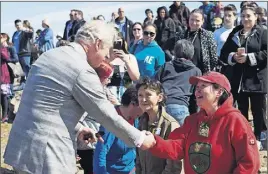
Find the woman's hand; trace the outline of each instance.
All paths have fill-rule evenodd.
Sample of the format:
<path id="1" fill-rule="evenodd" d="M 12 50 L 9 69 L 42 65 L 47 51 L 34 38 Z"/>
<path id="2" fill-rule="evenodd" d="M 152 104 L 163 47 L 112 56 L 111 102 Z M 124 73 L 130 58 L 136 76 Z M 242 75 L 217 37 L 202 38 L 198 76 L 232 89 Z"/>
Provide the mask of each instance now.
<path id="1" fill-rule="evenodd" d="M 128 54 L 125 54 L 123 50 L 120 50 L 114 49 L 114 57 L 117 58 L 121 59 L 122 61 L 126 63 L 126 64 L 130 62 L 130 59 Z"/>
<path id="2" fill-rule="evenodd" d="M 234 57 L 235 61 L 241 64 L 245 63 L 247 59 L 247 54 L 236 54 L 238 53 L 234 54 L 233 59 Z"/>

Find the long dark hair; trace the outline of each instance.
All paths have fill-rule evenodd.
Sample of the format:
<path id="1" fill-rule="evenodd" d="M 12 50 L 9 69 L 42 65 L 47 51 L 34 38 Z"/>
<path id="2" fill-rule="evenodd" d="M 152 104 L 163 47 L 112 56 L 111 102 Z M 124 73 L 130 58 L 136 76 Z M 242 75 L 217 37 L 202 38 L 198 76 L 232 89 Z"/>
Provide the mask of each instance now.
<path id="1" fill-rule="evenodd" d="M 169 16 L 169 14 L 167 8 L 164 6 L 160 7 L 157 9 L 157 19 L 160 20 L 161 19 L 160 15 L 160 11 L 163 9 L 165 12 L 165 18 L 166 20 Z"/>
<path id="2" fill-rule="evenodd" d="M 10 42 L 10 38 L 8 34 L 6 33 L 1 33 L 2 38 L 3 37 L 6 37 L 8 39 L 6 41 L 8 46 L 12 46 L 14 45 Z"/>

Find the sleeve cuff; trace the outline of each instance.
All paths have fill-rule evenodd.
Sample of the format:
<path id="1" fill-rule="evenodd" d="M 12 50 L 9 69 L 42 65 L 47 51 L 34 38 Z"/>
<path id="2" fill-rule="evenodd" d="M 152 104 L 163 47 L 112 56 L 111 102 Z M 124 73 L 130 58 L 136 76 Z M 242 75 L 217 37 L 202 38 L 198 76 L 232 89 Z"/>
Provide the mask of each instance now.
<path id="1" fill-rule="evenodd" d="M 141 132 L 141 134 L 139 138 L 140 139 L 135 140 L 134 144 L 135 144 L 136 147 L 140 148 L 142 145 L 145 139 L 145 133 L 143 132 Z"/>
<path id="2" fill-rule="evenodd" d="M 78 137 L 79 133 L 81 132 L 84 127 L 79 121 L 77 125 L 75 128 L 76 133 L 76 137 Z"/>
<path id="3" fill-rule="evenodd" d="M 228 64 L 232 66 L 236 64 L 236 63 L 232 61 L 233 57 L 235 53 L 236 52 L 231 52 L 228 57 Z"/>
<path id="4" fill-rule="evenodd" d="M 256 66 L 257 64 L 257 60 L 254 53 L 248 53 L 247 56 L 248 54 L 249 62 L 250 66 Z"/>

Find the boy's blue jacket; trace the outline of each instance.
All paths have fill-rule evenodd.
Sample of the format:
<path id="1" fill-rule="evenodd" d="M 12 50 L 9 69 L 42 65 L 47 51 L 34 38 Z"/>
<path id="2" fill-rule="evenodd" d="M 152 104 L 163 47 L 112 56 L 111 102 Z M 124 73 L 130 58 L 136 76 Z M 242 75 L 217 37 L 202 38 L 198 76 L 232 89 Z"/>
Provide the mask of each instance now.
<path id="1" fill-rule="evenodd" d="M 98 142 L 95 149 L 94 154 L 93 166 L 94 174 L 129 174 L 135 167 L 136 152 L 136 148 L 131 148 L 126 145 L 123 141 L 116 137 L 113 133 L 109 132 L 102 126 L 101 126 L 99 131 L 103 131 L 105 133 L 102 137 L 104 141 L 104 143 Z M 138 119 L 136 119 L 133 126 L 137 127 L 138 123 Z"/>

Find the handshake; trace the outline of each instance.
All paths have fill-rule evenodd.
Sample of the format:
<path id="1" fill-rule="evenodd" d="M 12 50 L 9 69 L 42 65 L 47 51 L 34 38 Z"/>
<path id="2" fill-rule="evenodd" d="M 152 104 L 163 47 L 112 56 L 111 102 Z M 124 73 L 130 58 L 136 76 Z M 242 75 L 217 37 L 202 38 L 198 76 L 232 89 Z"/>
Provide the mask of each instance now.
<path id="1" fill-rule="evenodd" d="M 78 139 L 82 142 L 84 141 L 86 144 L 91 143 L 98 142 L 96 141 L 104 142 L 104 141 L 101 136 L 103 136 L 98 133 L 94 133 L 95 131 L 90 128 L 86 127 L 85 127 L 80 130 L 78 137 Z M 147 150 L 153 147 L 156 143 L 156 141 L 153 134 L 151 132 L 143 130 L 143 131 L 140 132 L 142 133 L 144 137 L 143 142 L 139 148 L 143 150 Z"/>

